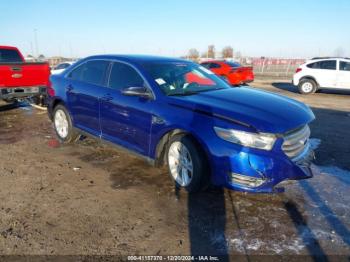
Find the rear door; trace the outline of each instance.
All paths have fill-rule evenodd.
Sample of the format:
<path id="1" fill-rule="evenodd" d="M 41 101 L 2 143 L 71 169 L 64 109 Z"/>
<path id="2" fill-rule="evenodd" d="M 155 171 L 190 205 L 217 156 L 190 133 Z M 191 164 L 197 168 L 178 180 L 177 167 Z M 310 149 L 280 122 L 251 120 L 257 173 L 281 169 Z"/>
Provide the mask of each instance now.
<path id="1" fill-rule="evenodd" d="M 321 88 L 322 87 L 329 88 L 333 88 L 337 87 L 337 62 L 334 58 L 334 60 L 324 60 L 315 62 L 307 65 L 308 68 L 310 68 L 310 75 L 314 77 L 317 81 Z"/>
<path id="2" fill-rule="evenodd" d="M 67 81 L 66 91 L 69 108 L 71 112 L 75 126 L 85 131 L 94 135 L 99 136 L 101 133 L 99 122 L 99 97 L 101 97 L 105 91 L 106 83 L 106 77 L 110 62 L 102 60 L 91 60 L 80 65 L 71 71 L 68 76 L 69 81 Z"/>
<path id="3" fill-rule="evenodd" d="M 152 119 L 152 112 L 154 101 L 149 99 L 135 96 L 126 96 L 121 93 L 121 89 L 129 87 L 137 87 L 146 86 L 144 79 L 141 76 L 132 66 L 121 62 L 114 62 L 111 69 L 108 86 L 101 98 L 100 103 L 100 119 L 102 134 L 102 138 L 116 143 L 143 155 L 148 155 L 149 151 L 150 138 Z"/>
<path id="4" fill-rule="evenodd" d="M 348 61 L 343 60 L 339 60 L 339 68 L 337 80 L 337 87 L 339 88 L 343 88 L 350 89 L 350 62 Z"/>

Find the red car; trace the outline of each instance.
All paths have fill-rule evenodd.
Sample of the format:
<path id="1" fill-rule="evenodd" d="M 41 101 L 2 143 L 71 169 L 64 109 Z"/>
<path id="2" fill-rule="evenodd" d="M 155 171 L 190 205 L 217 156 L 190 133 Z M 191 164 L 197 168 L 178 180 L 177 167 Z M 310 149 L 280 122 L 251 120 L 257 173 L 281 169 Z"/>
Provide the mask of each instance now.
<path id="1" fill-rule="evenodd" d="M 46 95 L 46 89 L 49 85 L 50 68 L 48 62 L 25 62 L 24 57 L 16 47 L 4 46 L 0 46 L 0 99 L 10 102 L 29 97 L 34 97 L 38 98 Z"/>
<path id="2" fill-rule="evenodd" d="M 202 62 L 201 65 L 215 73 L 217 75 L 222 77 L 223 78 L 232 85 L 239 85 L 251 82 L 254 80 L 253 68 L 251 67 L 241 66 L 241 64 L 234 62 L 223 61 L 213 60 L 214 61 L 210 61 Z"/>

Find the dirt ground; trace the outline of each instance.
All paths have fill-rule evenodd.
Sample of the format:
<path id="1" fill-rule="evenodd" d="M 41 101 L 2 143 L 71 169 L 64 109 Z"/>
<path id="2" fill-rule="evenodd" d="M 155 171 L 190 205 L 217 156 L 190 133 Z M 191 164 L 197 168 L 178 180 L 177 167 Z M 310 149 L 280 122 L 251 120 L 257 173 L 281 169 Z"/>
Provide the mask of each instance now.
<path id="1" fill-rule="evenodd" d="M 156 169 L 147 165 L 144 161 L 90 139 L 80 141 L 73 145 L 58 145 L 46 112 L 22 104 L 18 106 L 0 105 L 0 255 L 122 255 L 117 259 L 130 255 L 188 255 L 192 254 L 219 255 L 221 259 L 234 261 L 236 254 L 242 261 L 250 261 L 257 255 L 275 255 L 277 259 L 292 258 L 312 261 L 322 256 L 334 261 L 350 259 L 350 136 L 350 92 L 317 93 L 309 96 L 298 95 L 290 84 L 284 81 L 256 80 L 252 86 L 289 96 L 306 103 L 312 108 L 317 118 L 311 125 L 313 142 L 316 152 L 315 177 L 305 181 L 285 183 L 286 192 L 278 194 L 248 194 L 213 188 L 205 192 L 190 196 L 185 192 L 176 190 L 165 169 Z M 293 255 L 307 255 L 302 257 Z"/>

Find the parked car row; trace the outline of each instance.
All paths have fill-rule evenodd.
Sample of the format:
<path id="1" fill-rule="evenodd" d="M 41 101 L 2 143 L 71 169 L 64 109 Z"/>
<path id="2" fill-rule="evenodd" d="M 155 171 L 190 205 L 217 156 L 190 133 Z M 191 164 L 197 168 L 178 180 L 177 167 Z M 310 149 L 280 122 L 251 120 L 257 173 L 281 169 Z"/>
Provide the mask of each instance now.
<path id="1" fill-rule="evenodd" d="M 0 46 L 0 98 L 9 101 L 25 97 L 47 95 L 48 112 L 58 138 L 63 143 L 72 143 L 84 135 L 91 136 L 111 143 L 146 159 L 156 166 L 168 165 L 170 176 L 178 187 L 182 187 L 191 192 L 196 192 L 211 184 L 248 192 L 276 192 L 281 190 L 278 186 L 282 181 L 305 179 L 313 176 L 311 165 L 314 155 L 309 143 L 310 131 L 308 125 L 314 118 L 313 112 L 303 103 L 275 94 L 251 88 L 244 85 L 254 80 L 253 69 L 234 62 L 214 60 L 197 64 L 186 60 L 148 56 L 106 55 L 88 57 L 77 62 L 64 62 L 52 69 L 50 78 L 50 69 L 47 63 L 26 63 L 17 48 Z M 315 58 L 300 66 L 293 77 L 293 83 L 298 86 L 301 93 L 308 94 L 323 88 L 349 88 L 350 58 Z"/>
<path id="2" fill-rule="evenodd" d="M 63 62 L 50 69 L 50 68 L 47 62 L 26 62 L 22 54 L 16 47 L 6 46 L 0 46 L 0 99 L 11 102 L 30 97 L 35 97 L 37 101 L 43 101 L 46 95 L 46 91 L 50 84 L 49 78 L 50 74 L 60 74 L 76 62 L 70 61 Z M 239 64 L 234 62 L 216 61 L 212 61 L 201 64 L 223 78 L 232 85 L 238 85 L 251 82 L 254 78 L 251 67 L 243 67 Z"/>
<path id="3" fill-rule="evenodd" d="M 309 143 L 310 131 L 308 125 L 314 118 L 313 112 L 304 104 L 286 97 L 244 86 L 234 88 L 208 68 L 186 60 L 148 56 L 102 55 L 84 58 L 66 69 L 63 73 L 51 76 L 51 85 L 48 90 L 48 112 L 58 138 L 63 143 L 71 143 L 77 140 L 82 134 L 106 141 L 146 159 L 156 166 L 168 165 L 170 176 L 178 187 L 182 187 L 191 192 L 196 192 L 211 184 L 248 192 L 280 192 L 279 183 L 286 180 L 296 180 L 309 178 L 314 176 L 310 167 L 314 155 Z"/>

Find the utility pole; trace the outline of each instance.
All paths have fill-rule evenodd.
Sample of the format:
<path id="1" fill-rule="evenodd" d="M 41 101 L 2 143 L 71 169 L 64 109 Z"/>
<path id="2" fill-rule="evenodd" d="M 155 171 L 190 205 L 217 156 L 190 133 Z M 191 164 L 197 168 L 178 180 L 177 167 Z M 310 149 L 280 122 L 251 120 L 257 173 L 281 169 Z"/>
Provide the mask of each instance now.
<path id="1" fill-rule="evenodd" d="M 34 55 L 34 53 L 32 41 L 30 41 L 30 52 L 32 53 L 30 53 L 33 57 Z"/>
<path id="2" fill-rule="evenodd" d="M 70 54 L 70 58 L 73 59 L 73 52 L 71 43 L 69 43 Z"/>
<path id="3" fill-rule="evenodd" d="M 37 29 L 34 29 L 34 37 L 35 45 L 36 57 L 40 56 L 39 55 L 38 41 L 37 38 Z"/>

